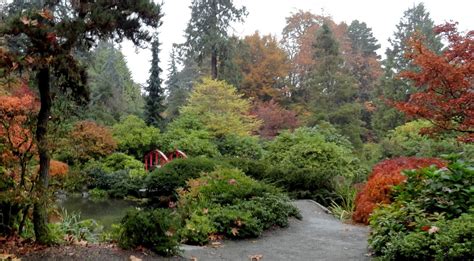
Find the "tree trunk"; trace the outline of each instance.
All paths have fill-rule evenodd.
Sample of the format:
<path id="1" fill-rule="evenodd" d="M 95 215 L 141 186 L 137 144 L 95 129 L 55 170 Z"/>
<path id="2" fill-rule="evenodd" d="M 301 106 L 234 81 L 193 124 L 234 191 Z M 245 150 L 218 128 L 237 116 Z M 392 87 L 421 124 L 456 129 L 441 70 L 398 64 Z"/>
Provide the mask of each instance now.
<path id="1" fill-rule="evenodd" d="M 211 57 L 211 75 L 212 79 L 216 80 L 218 76 L 217 65 L 217 52 L 216 50 L 212 50 Z"/>
<path id="2" fill-rule="evenodd" d="M 48 150 L 48 144 L 47 131 L 51 108 L 50 85 L 50 71 L 48 67 L 40 69 L 37 75 L 38 86 L 40 95 L 41 107 L 38 116 L 37 122 L 36 137 L 40 164 L 38 176 L 39 175 L 36 187 L 36 196 L 38 200 L 34 205 L 33 210 L 33 222 L 35 235 L 37 242 L 44 244 L 48 243 L 47 213 L 46 208 L 46 204 L 48 196 L 48 181 L 50 161 L 50 156 Z"/>

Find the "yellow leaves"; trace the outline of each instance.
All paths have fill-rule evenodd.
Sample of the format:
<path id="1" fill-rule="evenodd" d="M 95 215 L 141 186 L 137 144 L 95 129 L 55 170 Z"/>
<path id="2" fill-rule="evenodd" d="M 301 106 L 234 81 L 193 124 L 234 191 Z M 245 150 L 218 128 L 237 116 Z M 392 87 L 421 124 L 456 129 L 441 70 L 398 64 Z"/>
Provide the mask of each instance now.
<path id="1" fill-rule="evenodd" d="M 251 105 L 249 100 L 243 99 L 234 86 L 230 85 L 223 81 L 216 81 L 208 78 L 204 78 L 201 84 L 196 85 L 189 99 L 188 105 L 182 108 L 182 114 L 187 114 L 197 118 L 217 137 L 226 135 L 231 133 L 242 136 L 248 135 L 257 130 L 261 123 L 253 116 L 249 115 Z"/>

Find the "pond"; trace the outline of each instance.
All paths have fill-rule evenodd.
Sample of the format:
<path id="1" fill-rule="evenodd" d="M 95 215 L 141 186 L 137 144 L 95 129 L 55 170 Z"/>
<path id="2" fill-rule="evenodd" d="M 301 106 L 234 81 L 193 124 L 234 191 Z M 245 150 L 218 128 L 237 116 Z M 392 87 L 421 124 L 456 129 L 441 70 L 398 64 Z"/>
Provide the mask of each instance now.
<path id="1" fill-rule="evenodd" d="M 81 220 L 88 219 L 93 219 L 102 225 L 106 229 L 110 228 L 112 224 L 119 223 L 122 218 L 130 208 L 131 209 L 138 205 L 134 202 L 116 199 L 92 200 L 87 198 L 79 197 L 71 197 L 71 196 L 64 199 L 58 200 L 57 203 L 59 207 L 65 209 L 69 214 L 76 213 L 80 213 Z"/>

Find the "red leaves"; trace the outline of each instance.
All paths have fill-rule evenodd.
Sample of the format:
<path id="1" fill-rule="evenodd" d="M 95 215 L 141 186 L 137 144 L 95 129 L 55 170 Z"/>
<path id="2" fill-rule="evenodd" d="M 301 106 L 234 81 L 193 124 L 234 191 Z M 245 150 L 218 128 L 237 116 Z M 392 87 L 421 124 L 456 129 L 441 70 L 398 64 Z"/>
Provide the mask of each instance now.
<path id="1" fill-rule="evenodd" d="M 406 71 L 399 73 L 401 77 L 412 80 L 416 86 L 420 88 L 419 92 L 412 94 L 408 102 L 395 103 L 395 107 L 410 116 L 427 119 L 434 123 L 435 127 L 429 132 L 433 134 L 448 131 L 455 131 L 467 134 L 464 139 L 461 135 L 460 140 L 472 142 L 471 136 L 474 132 L 474 91 L 473 87 L 474 79 L 474 30 L 463 36 L 458 33 L 455 23 L 446 23 L 445 25 L 437 26 L 434 30 L 449 41 L 449 45 L 442 54 L 438 55 L 425 46 L 421 38 L 416 36 L 410 39 L 406 57 L 419 68 L 415 71 Z"/>
<path id="2" fill-rule="evenodd" d="M 298 122 L 297 117 L 295 112 L 282 108 L 280 105 L 272 100 L 273 101 L 262 103 L 258 103 L 254 108 L 253 112 L 257 117 L 263 121 L 263 123 L 258 131 L 259 135 L 265 138 L 272 138 L 278 135 L 281 130 L 289 129 L 293 129 L 298 127 Z"/>
<path id="3" fill-rule="evenodd" d="M 117 143 L 113 138 L 111 133 L 109 129 L 96 123 L 92 121 L 81 121 L 76 123 L 72 132 L 71 131 L 70 143 L 71 149 L 75 157 L 80 161 L 86 161 L 95 158 L 106 156 L 112 153 L 117 147 Z"/>
<path id="4" fill-rule="evenodd" d="M 415 169 L 427 167 L 433 165 L 440 167 L 444 167 L 445 163 L 438 159 L 430 158 L 402 157 L 383 161 L 377 164 L 373 169 L 366 184 L 358 194 L 356 198 L 356 208 L 353 217 L 354 221 L 367 224 L 370 215 L 377 204 L 387 204 L 391 202 L 390 194 L 392 186 L 397 185 L 404 181 L 406 178 L 401 172 L 407 169 Z"/>

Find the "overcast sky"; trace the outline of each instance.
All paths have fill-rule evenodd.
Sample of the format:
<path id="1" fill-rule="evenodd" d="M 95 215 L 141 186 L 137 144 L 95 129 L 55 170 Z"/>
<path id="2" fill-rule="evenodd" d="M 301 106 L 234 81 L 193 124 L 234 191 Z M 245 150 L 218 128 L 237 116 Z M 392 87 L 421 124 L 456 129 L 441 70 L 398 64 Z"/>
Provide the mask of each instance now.
<path id="1" fill-rule="evenodd" d="M 378 53 L 382 54 L 388 46 L 387 38 L 391 37 L 404 11 L 418 3 L 423 2 L 436 24 L 451 20 L 459 22 L 459 29 L 464 31 L 469 30 L 474 30 L 474 1 L 470 0 L 428 0 L 422 1 L 402 0 L 278 0 L 233 0 L 236 6 L 246 6 L 249 14 L 244 23 L 235 26 L 233 34 L 243 36 L 251 34 L 257 30 L 263 34 L 270 34 L 275 35 L 280 39 L 282 29 L 285 25 L 285 18 L 298 10 L 310 11 L 315 14 L 331 15 L 337 23 L 344 21 L 348 24 L 355 19 L 365 22 L 372 28 L 374 35 L 382 46 Z M 164 0 L 163 9 L 164 13 L 163 24 L 159 31 L 162 50 L 160 56 L 161 62 L 160 67 L 165 71 L 160 78 L 165 79 L 168 66 L 169 54 L 173 43 L 182 43 L 184 39 L 184 30 L 190 18 L 190 8 L 191 0 Z M 122 47 L 134 80 L 141 84 L 145 84 L 148 78 L 151 55 L 150 50 L 142 49 L 137 51 L 131 43 L 125 42 Z"/>

